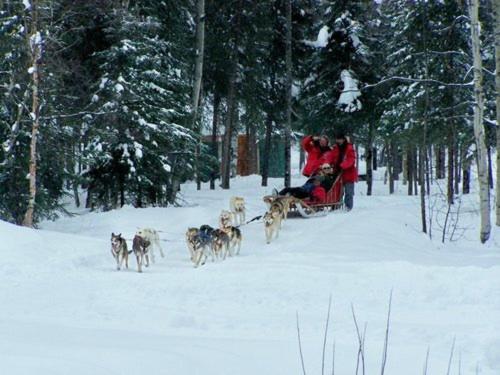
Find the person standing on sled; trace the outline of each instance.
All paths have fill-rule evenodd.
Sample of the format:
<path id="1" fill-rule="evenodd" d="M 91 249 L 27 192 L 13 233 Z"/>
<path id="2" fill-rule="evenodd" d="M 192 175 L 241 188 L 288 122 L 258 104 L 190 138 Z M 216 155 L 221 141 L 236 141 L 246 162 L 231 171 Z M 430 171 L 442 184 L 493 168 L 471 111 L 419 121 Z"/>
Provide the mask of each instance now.
<path id="1" fill-rule="evenodd" d="M 322 159 L 325 153 L 330 151 L 329 142 L 328 136 L 320 136 L 322 137 L 308 135 L 302 141 L 302 146 L 304 150 L 307 154 L 307 159 L 304 168 L 302 172 L 304 176 L 309 177 L 315 174 L 319 167 L 323 164 Z"/>
<path id="2" fill-rule="evenodd" d="M 358 173 L 356 163 L 356 155 L 354 147 L 349 138 L 343 133 L 340 132 L 335 135 L 335 144 L 330 151 L 324 154 L 322 158 L 324 162 L 332 165 L 335 172 L 342 172 L 342 180 L 344 188 L 344 204 L 348 212 L 353 208 L 354 190 L 354 185 L 358 180 Z"/>

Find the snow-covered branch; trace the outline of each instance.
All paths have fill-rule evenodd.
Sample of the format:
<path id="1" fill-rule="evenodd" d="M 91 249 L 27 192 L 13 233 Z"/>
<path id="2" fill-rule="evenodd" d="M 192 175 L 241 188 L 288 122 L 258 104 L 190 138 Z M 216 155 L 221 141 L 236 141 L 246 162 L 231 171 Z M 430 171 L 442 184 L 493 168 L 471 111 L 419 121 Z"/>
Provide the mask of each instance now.
<path id="1" fill-rule="evenodd" d="M 76 117 L 88 115 L 94 115 L 96 116 L 117 113 L 117 111 L 113 111 L 91 112 L 82 111 L 84 112 L 80 112 L 71 114 L 67 114 L 48 116 L 40 117 L 40 119 L 44 120 L 48 120 L 66 118 Z"/>
<path id="2" fill-rule="evenodd" d="M 409 77 L 393 76 L 394 77 L 389 77 L 382 80 L 376 83 L 372 84 L 368 84 L 362 87 L 361 90 L 364 90 L 368 88 L 373 88 L 392 81 L 406 82 L 417 83 L 426 83 L 437 84 L 442 86 L 453 87 L 466 87 L 473 86 L 473 81 L 464 83 L 453 83 L 443 82 L 438 80 L 432 79 L 418 79 Z"/>

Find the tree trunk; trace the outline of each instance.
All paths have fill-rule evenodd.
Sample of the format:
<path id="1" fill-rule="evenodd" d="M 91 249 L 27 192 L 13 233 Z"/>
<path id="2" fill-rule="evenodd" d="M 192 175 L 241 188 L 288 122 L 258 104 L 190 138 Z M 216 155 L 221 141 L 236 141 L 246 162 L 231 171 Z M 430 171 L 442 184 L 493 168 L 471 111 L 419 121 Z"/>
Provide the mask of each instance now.
<path id="1" fill-rule="evenodd" d="M 403 177 L 402 183 L 403 185 L 407 185 L 408 179 L 408 162 L 407 157 L 408 153 L 404 150 L 403 149 L 402 162 L 402 179 Z"/>
<path id="2" fill-rule="evenodd" d="M 426 191 L 425 184 L 425 146 L 419 148 L 419 170 L 420 192 L 421 214 L 422 232 L 427 234 L 427 228 L 425 198 Z"/>
<path id="3" fill-rule="evenodd" d="M 480 50 L 479 25 L 478 14 L 479 4 L 478 0 L 470 0 L 469 8 L 471 23 L 471 35 L 474 65 L 474 92 L 475 96 L 474 115 L 474 131 L 477 153 L 477 162 L 479 186 L 480 210 L 481 218 L 480 239 L 481 243 L 485 243 L 489 239 L 491 230 L 490 215 L 490 200 L 488 182 L 488 168 L 487 153 L 485 139 L 485 132 L 483 122 L 484 98 L 482 83 L 482 64 Z"/>
<path id="4" fill-rule="evenodd" d="M 413 195 L 414 172 L 413 159 L 414 159 L 413 154 L 413 148 L 412 146 L 408 146 L 407 153 L 406 162 L 407 160 L 407 168 L 408 188 L 408 195 Z"/>
<path id="5" fill-rule="evenodd" d="M 465 194 L 469 194 L 470 192 L 470 177 L 471 161 L 467 158 L 466 151 L 467 150 L 465 150 L 462 157 L 462 193 Z"/>
<path id="6" fill-rule="evenodd" d="M 368 126 L 368 138 L 366 148 L 366 173 L 367 193 L 368 197 L 372 195 L 373 179 L 373 169 L 372 171 L 373 163 L 373 139 L 374 127 L 371 121 Z"/>
<path id="7" fill-rule="evenodd" d="M 72 186 L 74 199 L 76 207 L 80 207 L 80 201 L 78 187 L 79 189 L 79 179 L 78 168 L 77 163 L 78 157 L 77 150 L 77 146 L 80 142 L 76 131 L 73 129 L 74 140 L 72 143 L 72 156 L 71 173 L 73 176 L 78 173 L 78 178 L 73 177 L 71 183 Z"/>
<path id="8" fill-rule="evenodd" d="M 393 162 L 393 141 L 391 140 L 386 144 L 387 162 L 387 173 L 389 180 L 389 192 L 390 194 L 394 194 L 394 175 L 393 171 L 394 167 Z"/>
<path id="9" fill-rule="evenodd" d="M 194 128 L 197 120 L 198 108 L 202 81 L 203 71 L 204 45 L 205 19 L 205 0 L 197 0 L 196 32 L 196 46 L 195 73 L 192 98 L 192 123 Z"/>
<path id="10" fill-rule="evenodd" d="M 447 177 L 447 201 L 449 205 L 455 204 L 454 203 L 454 147 L 454 142 L 453 135 L 451 134 L 449 135 L 448 152 Z"/>
<path id="11" fill-rule="evenodd" d="M 441 179 L 445 178 L 445 148 L 441 145 L 440 144 L 437 148 L 436 155 L 436 179 Z"/>
<path id="12" fill-rule="evenodd" d="M 292 111 L 292 3 L 291 5 L 292 0 L 287 0 L 286 7 L 286 21 L 287 25 L 286 34 L 286 70 L 287 74 L 286 81 L 286 98 L 287 102 L 286 113 L 285 138 L 285 160 L 284 187 L 290 187 L 291 183 L 291 133 Z"/>
<path id="13" fill-rule="evenodd" d="M 28 41 L 28 47 L 30 54 L 32 74 L 31 73 L 32 83 L 32 112 L 31 117 L 33 121 L 32 125 L 30 149 L 29 174 L 29 197 L 27 210 L 23 222 L 23 226 L 33 227 L 34 219 L 35 202 L 37 190 L 36 186 L 37 172 L 37 144 L 40 121 L 39 115 L 40 105 L 39 91 L 40 81 L 40 61 L 42 52 L 41 43 L 41 35 L 38 29 L 38 13 L 37 0 L 33 0 L 31 6 L 31 26 L 30 35 Z"/>
<path id="14" fill-rule="evenodd" d="M 429 145 L 428 150 L 427 161 L 428 159 L 428 166 L 427 173 L 429 174 L 430 184 L 431 185 L 433 185 L 434 181 L 434 176 L 432 172 L 434 170 L 433 161 L 433 146 L 431 145 Z M 428 188 L 428 195 L 430 190 L 430 185 Z"/>
<path id="15" fill-rule="evenodd" d="M 500 227 L 500 0 L 493 0 L 493 9 L 495 16 L 495 57 L 496 73 L 495 77 L 496 95 L 496 171 L 496 225 Z"/>
<path id="16" fill-rule="evenodd" d="M 219 166 L 219 156 L 217 138 L 220 107 L 221 99 L 220 94 L 216 88 L 214 93 L 213 112 L 212 126 L 211 145 L 211 150 L 212 156 L 216 158 L 217 162 L 216 164 Z M 210 185 L 210 189 L 213 190 L 215 189 L 215 182 L 216 176 L 220 173 L 220 169 L 218 166 L 218 170 L 212 170 L 211 172 Z"/>
<path id="17" fill-rule="evenodd" d="M 432 171 L 431 173 L 430 165 L 429 161 L 428 154 L 429 147 L 427 145 L 423 151 L 425 154 L 425 175 L 426 187 L 426 191 L 427 195 L 430 195 L 430 183 L 431 177 Z"/>
<path id="18" fill-rule="evenodd" d="M 487 149 L 488 167 L 488 185 L 490 189 L 493 189 L 494 188 L 493 175 L 492 160 L 491 155 L 491 148 L 488 144 Z"/>
<path id="19" fill-rule="evenodd" d="M 440 154 L 441 146 L 435 146 L 436 150 L 435 155 L 435 171 L 436 179 L 439 179 L 440 177 L 441 158 L 441 152 Z"/>
<path id="20" fill-rule="evenodd" d="M 419 174 L 418 165 L 418 155 L 417 149 L 413 149 L 412 154 L 412 162 L 413 168 L 412 166 L 413 171 L 414 195 L 418 195 L 418 191 L 419 177 L 418 172 Z"/>
<path id="21" fill-rule="evenodd" d="M 237 84 L 238 68 L 239 64 L 238 59 L 238 54 L 240 30 L 240 24 L 243 2 L 240 0 L 238 5 L 236 8 L 236 14 L 233 20 L 232 29 L 232 36 L 230 64 L 231 64 L 228 86 L 227 112 L 223 147 L 222 154 L 221 187 L 224 189 L 230 189 L 231 164 L 231 148 L 232 138 L 235 121 L 235 114 L 237 106 Z"/>
<path id="22" fill-rule="evenodd" d="M 460 164 L 461 162 L 459 149 L 460 151 L 460 146 L 458 141 L 455 137 L 456 141 L 455 140 L 454 156 L 454 161 L 455 159 L 454 168 L 454 191 L 457 196 L 459 193 L 459 185 L 461 178 L 460 170 L 461 172 Z M 455 132 L 455 136 L 456 138 L 456 134 Z"/>
<path id="23" fill-rule="evenodd" d="M 231 150 L 232 136 L 234 125 L 234 116 L 235 108 L 237 105 L 235 95 L 236 97 L 236 66 L 233 67 L 233 72 L 230 79 L 229 86 L 228 100 L 225 130 L 222 154 L 222 161 L 221 165 L 222 169 L 221 174 L 221 187 L 224 189 L 230 189 L 231 161 Z"/>
<path id="24" fill-rule="evenodd" d="M 390 146 L 392 154 L 392 177 L 394 181 L 399 181 L 399 174 L 402 169 L 401 166 L 400 156 L 399 149 L 395 144 L 395 140 L 391 141 L 391 146 Z"/>
<path id="25" fill-rule="evenodd" d="M 263 156 L 262 173 L 262 179 L 261 186 L 268 186 L 269 166 L 269 160 L 271 147 L 272 125 L 272 118 L 270 113 L 267 113 L 266 122 L 265 137 L 264 152 Z"/>
<path id="26" fill-rule="evenodd" d="M 419 149 L 419 171 L 420 193 L 421 213 L 422 233 L 428 233 L 427 227 L 426 210 L 426 180 L 425 176 L 427 172 L 425 171 L 427 151 L 427 136 L 428 120 L 429 98 L 428 82 L 425 85 L 425 97 L 423 119 L 423 126 L 422 143 Z M 422 33 L 425 59 L 425 79 L 429 79 L 429 59 L 427 45 L 427 33 L 426 24 L 424 24 Z M 424 8 L 425 22 L 427 22 L 427 3 L 424 3 Z"/>
<path id="27" fill-rule="evenodd" d="M 377 163 L 378 162 L 377 155 L 377 148 L 375 147 L 373 147 L 373 171 L 376 171 L 378 166 Z"/>
<path id="28" fill-rule="evenodd" d="M 198 142 L 195 153 L 195 171 L 197 187 L 197 190 L 201 190 L 200 161 L 202 139 L 201 141 L 202 133 L 202 128 L 201 124 L 197 126 L 198 110 L 200 98 L 200 94 L 202 81 L 204 48 L 205 10 L 205 0 L 197 0 L 196 32 L 196 46 L 195 73 L 192 98 L 192 129 L 197 129 L 198 137 Z"/>

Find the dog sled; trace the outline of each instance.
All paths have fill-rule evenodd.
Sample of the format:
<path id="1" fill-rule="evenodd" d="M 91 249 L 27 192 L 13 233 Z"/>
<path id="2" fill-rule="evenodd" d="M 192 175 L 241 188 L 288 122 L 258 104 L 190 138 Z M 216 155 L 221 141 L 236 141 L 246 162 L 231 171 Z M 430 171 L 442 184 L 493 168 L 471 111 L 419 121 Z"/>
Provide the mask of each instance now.
<path id="1" fill-rule="evenodd" d="M 289 205 L 287 212 L 287 218 L 298 217 L 308 218 L 322 216 L 326 216 L 330 211 L 339 210 L 343 208 L 343 198 L 344 190 L 342 182 L 341 175 L 338 175 L 330 189 L 327 192 L 325 201 L 320 203 L 315 202 L 308 198 L 300 199 L 293 197 L 274 195 L 265 196 L 263 199 L 268 205 L 272 205 L 276 201 L 283 201 L 288 200 L 285 204 Z"/>

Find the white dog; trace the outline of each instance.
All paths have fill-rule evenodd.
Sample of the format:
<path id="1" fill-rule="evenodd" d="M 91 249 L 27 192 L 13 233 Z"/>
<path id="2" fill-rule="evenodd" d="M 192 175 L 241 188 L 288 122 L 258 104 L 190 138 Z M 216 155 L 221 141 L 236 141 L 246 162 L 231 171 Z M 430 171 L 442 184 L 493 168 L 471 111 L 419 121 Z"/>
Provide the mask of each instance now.
<path id="1" fill-rule="evenodd" d="M 233 224 L 236 225 L 240 225 L 245 223 L 246 212 L 245 209 L 245 202 L 243 197 L 240 197 L 234 196 L 230 198 L 230 212 L 232 213 L 233 219 Z"/>
<path id="2" fill-rule="evenodd" d="M 150 249 L 148 249 L 151 254 L 151 258 L 153 263 L 155 262 L 154 252 L 154 248 L 158 249 L 161 255 L 161 257 L 164 257 L 164 254 L 160 244 L 160 239 L 158 233 L 155 229 L 149 228 L 142 228 L 137 231 L 136 234 L 142 238 L 150 243 L 149 248 Z"/>
<path id="3" fill-rule="evenodd" d="M 274 211 L 269 211 L 264 215 L 263 219 L 265 227 L 266 243 L 269 244 L 273 238 L 278 238 L 281 225 L 282 216 L 280 212 Z"/>

